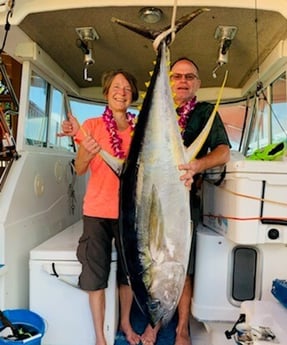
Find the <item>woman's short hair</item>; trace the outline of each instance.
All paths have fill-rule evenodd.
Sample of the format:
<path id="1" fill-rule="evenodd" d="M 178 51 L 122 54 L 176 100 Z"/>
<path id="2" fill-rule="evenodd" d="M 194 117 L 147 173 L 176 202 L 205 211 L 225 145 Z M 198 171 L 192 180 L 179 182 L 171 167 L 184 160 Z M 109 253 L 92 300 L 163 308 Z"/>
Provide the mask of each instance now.
<path id="1" fill-rule="evenodd" d="M 115 76 L 119 74 L 122 74 L 128 82 L 130 84 L 132 92 L 132 100 L 133 102 L 137 100 L 139 95 L 136 78 L 130 73 L 126 71 L 121 69 L 116 69 L 118 70 L 111 70 L 104 73 L 102 77 L 102 91 L 105 96 L 107 95 L 112 82 Z"/>

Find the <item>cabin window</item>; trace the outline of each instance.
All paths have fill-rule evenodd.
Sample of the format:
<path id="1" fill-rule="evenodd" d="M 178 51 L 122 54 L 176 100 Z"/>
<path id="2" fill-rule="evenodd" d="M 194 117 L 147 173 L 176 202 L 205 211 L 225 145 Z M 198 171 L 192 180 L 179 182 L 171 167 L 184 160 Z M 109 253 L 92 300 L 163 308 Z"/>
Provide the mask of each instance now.
<path id="1" fill-rule="evenodd" d="M 263 89 L 258 95 L 254 95 L 254 101 L 251 115 L 248 122 L 249 125 L 247 135 L 248 133 L 248 145 L 244 154 L 249 155 L 257 149 L 266 146 L 270 141 L 269 122 L 270 110 L 268 106 L 266 95 L 267 89 Z"/>
<path id="2" fill-rule="evenodd" d="M 65 116 L 64 97 L 63 93 L 57 89 L 51 86 L 50 95 L 49 127 L 48 128 L 48 139 L 49 147 L 68 147 L 69 145 L 68 138 L 66 137 L 61 138 L 56 135 L 61 131 L 61 123 Z"/>
<path id="3" fill-rule="evenodd" d="M 32 72 L 31 79 L 31 84 L 29 92 L 29 107 L 27 116 L 26 120 L 25 131 L 25 137 L 27 145 L 31 145 L 43 147 L 47 145 L 48 114 L 47 110 L 48 102 L 48 94 L 49 84 L 41 77 L 34 72 Z"/>
<path id="4" fill-rule="evenodd" d="M 287 133 L 287 101 L 286 78 L 286 74 L 285 72 L 279 76 L 270 86 L 271 90 L 271 128 L 272 142 L 286 141 Z"/>
<path id="5" fill-rule="evenodd" d="M 29 104 L 28 113 L 25 124 L 25 136 L 26 144 L 39 147 L 60 148 L 71 150 L 71 139 L 67 137 L 63 137 L 61 138 L 57 136 L 61 129 L 61 124 L 65 116 L 66 112 L 64 100 L 64 93 L 52 85 L 46 80 L 35 72 L 32 70 L 29 94 Z"/>
<path id="6" fill-rule="evenodd" d="M 70 95 L 69 100 L 69 104 L 72 114 L 76 117 L 80 124 L 81 124 L 86 120 L 95 117 L 100 117 L 103 113 L 105 109 L 106 105 L 106 103 L 100 102 L 96 102 L 94 101 L 81 98 L 71 97 Z M 139 111 L 135 108 L 131 107 L 127 110 L 137 115 Z"/>
<path id="7" fill-rule="evenodd" d="M 286 142 L 287 134 L 287 111 L 286 78 L 286 72 L 284 72 L 266 87 L 258 92 L 254 100 L 254 105 L 247 130 L 248 135 L 246 149 L 243 154 L 249 155 L 253 153 L 254 151 L 272 143 L 278 143 L 284 141 Z"/>
<path id="8" fill-rule="evenodd" d="M 69 97 L 69 101 L 72 114 L 77 118 L 80 124 L 81 124 L 87 119 L 94 117 L 100 117 L 104 111 L 106 106 L 106 103 L 101 102 L 97 102 L 81 98 Z M 139 111 L 133 107 L 132 107 L 127 111 L 129 111 L 137 115 Z"/>
<path id="9" fill-rule="evenodd" d="M 240 151 L 241 144 L 244 125 L 245 116 L 249 109 L 246 105 L 246 101 L 239 101 L 235 102 L 231 102 L 227 104 L 222 104 L 219 109 L 219 113 L 223 122 L 231 144 L 233 150 Z"/>
<path id="10" fill-rule="evenodd" d="M 83 99 L 79 98 L 70 97 L 69 101 L 72 114 L 77 118 L 80 124 L 81 124 L 87 119 L 94 117 L 99 117 L 104 111 L 106 104 L 102 103 L 96 103 L 93 101 Z"/>
<path id="11" fill-rule="evenodd" d="M 72 97 L 72 96 L 67 97 L 64 93 L 55 87 L 35 72 L 32 72 L 31 83 L 29 94 L 29 107 L 25 130 L 25 139 L 27 144 L 40 147 L 59 148 L 71 150 L 75 151 L 75 146 L 70 137 L 58 137 L 57 135 L 61 130 L 61 123 L 66 117 L 66 113 L 70 111 L 76 117 L 81 125 L 86 119 L 94 117 L 99 117 L 104 111 L 106 104 L 102 102 L 98 102 L 81 98 Z M 129 110 L 135 113 L 139 112 L 133 108 Z"/>

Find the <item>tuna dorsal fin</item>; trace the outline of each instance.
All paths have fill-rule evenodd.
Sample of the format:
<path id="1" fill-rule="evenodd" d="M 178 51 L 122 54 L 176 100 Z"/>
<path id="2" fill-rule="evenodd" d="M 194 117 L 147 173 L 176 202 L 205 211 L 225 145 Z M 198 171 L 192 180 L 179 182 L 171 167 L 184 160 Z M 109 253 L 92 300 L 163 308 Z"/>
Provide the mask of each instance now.
<path id="1" fill-rule="evenodd" d="M 205 142 L 212 126 L 215 117 L 222 97 L 223 92 L 226 82 L 228 74 L 228 72 L 226 71 L 224 79 L 220 89 L 216 104 L 215 105 L 213 111 L 208 120 L 205 126 L 201 132 L 198 136 L 186 150 L 186 158 L 188 162 L 189 162 L 194 159 L 198 153 L 201 149 Z"/>

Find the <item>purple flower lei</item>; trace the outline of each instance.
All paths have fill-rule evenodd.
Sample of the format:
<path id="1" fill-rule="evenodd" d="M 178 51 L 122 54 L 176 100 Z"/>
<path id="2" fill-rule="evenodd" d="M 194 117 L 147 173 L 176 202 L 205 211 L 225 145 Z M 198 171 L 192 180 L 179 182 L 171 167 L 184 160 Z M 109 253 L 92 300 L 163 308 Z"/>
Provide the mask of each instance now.
<path id="1" fill-rule="evenodd" d="M 196 95 L 193 99 L 187 102 L 182 106 L 178 108 L 177 107 L 178 120 L 178 124 L 180 128 L 181 133 L 183 136 L 183 133 L 186 127 L 188 118 L 190 114 L 190 112 L 194 109 L 197 102 L 196 101 Z"/>
<path id="2" fill-rule="evenodd" d="M 112 110 L 107 106 L 106 106 L 105 110 L 102 116 L 108 132 L 109 132 L 110 138 L 110 143 L 114 153 L 115 157 L 120 158 L 118 159 L 123 159 L 125 158 L 125 154 L 121 147 L 122 143 L 122 139 L 119 137 L 118 132 L 118 128 L 115 119 L 114 119 Z M 136 123 L 135 118 L 136 115 L 129 112 L 126 113 L 128 123 L 133 133 L 133 131 Z"/>

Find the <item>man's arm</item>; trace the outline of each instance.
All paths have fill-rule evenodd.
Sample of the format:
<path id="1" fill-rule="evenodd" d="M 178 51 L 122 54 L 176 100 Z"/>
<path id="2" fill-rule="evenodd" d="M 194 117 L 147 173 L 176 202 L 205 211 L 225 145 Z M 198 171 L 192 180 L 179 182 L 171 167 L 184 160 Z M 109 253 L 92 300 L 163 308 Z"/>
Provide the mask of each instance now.
<path id="1" fill-rule="evenodd" d="M 191 180 L 191 175 L 192 177 L 196 174 L 201 173 L 208 169 L 218 166 L 222 165 L 228 162 L 230 158 L 230 149 L 228 145 L 221 144 L 217 146 L 214 150 L 210 151 L 208 154 L 201 158 L 193 160 L 190 163 L 179 165 L 179 170 L 186 170 L 186 174 L 181 176 L 181 180 L 186 182 Z"/>

